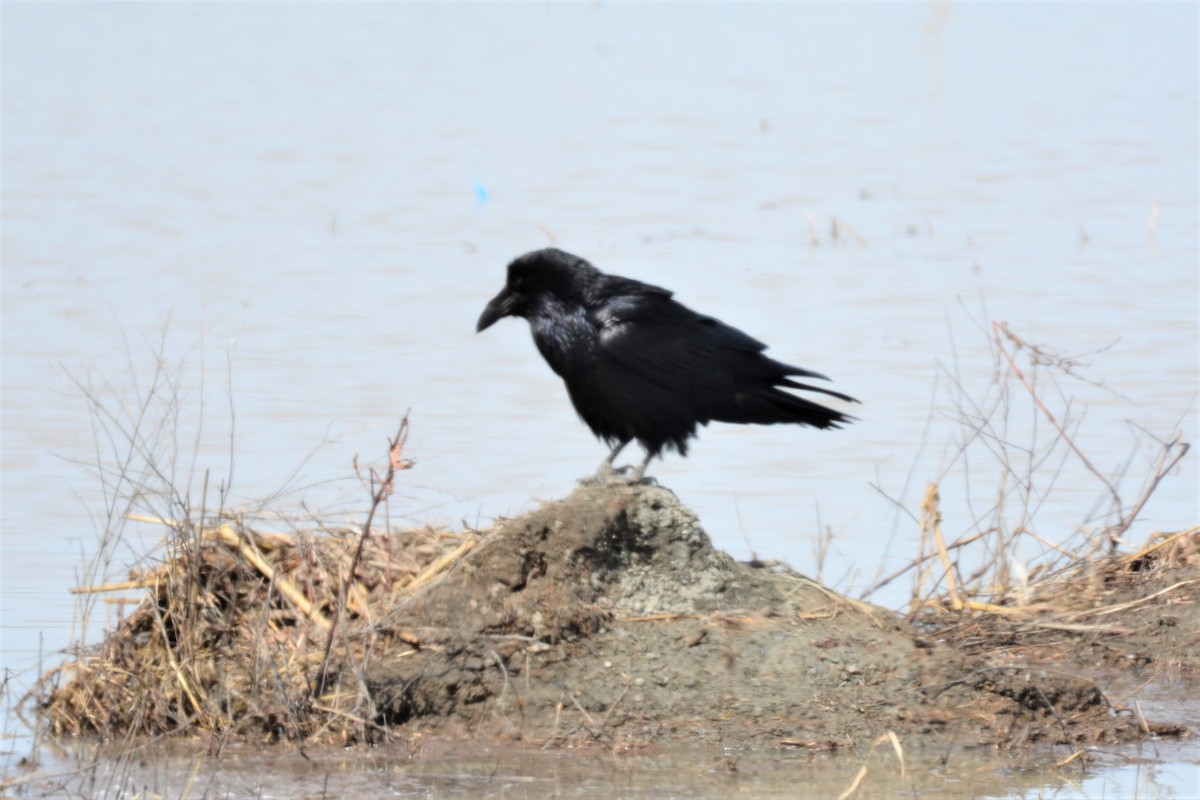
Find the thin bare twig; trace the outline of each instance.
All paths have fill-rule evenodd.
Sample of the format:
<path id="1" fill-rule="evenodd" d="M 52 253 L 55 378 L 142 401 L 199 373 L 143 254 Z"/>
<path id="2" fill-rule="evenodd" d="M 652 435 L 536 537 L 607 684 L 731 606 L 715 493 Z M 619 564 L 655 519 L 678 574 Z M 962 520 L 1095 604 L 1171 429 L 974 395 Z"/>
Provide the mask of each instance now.
<path id="1" fill-rule="evenodd" d="M 324 694 L 328 673 L 329 661 L 339 622 L 345 613 L 345 600 L 349 595 L 356 570 L 362 555 L 364 545 L 370 533 L 373 520 L 379 507 L 394 491 L 394 478 L 396 471 L 410 469 L 413 465 L 413 461 L 400 457 L 408 434 L 408 414 L 407 411 L 400 424 L 396 437 L 389 441 L 389 462 L 385 477 L 379 482 L 373 493 L 371 506 L 361 532 L 339 595 L 337 612 L 331 622 L 317 679 L 313 686 L 313 697 Z"/>
<path id="2" fill-rule="evenodd" d="M 1112 496 L 1115 508 L 1119 514 L 1121 507 L 1120 495 L 1112 484 L 1091 462 L 1074 441 L 1045 404 L 1001 341 L 1001 336 L 1010 340 L 1016 347 L 1028 349 L 1032 352 L 1038 352 L 1010 330 L 1006 323 L 993 321 L 996 345 L 1034 401 L 1070 448 L 1079 457 L 1086 468 L 1102 482 Z"/>

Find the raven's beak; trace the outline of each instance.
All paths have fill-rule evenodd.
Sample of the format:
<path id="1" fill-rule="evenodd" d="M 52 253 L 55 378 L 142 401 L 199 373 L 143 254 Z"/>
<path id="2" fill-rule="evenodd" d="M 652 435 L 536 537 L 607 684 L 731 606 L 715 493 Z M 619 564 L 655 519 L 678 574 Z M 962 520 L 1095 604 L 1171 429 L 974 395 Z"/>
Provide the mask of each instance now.
<path id="1" fill-rule="evenodd" d="M 501 318 L 512 315 L 518 303 L 518 296 L 506 288 L 487 304 L 477 323 L 477 333 L 482 331 L 489 327 Z"/>

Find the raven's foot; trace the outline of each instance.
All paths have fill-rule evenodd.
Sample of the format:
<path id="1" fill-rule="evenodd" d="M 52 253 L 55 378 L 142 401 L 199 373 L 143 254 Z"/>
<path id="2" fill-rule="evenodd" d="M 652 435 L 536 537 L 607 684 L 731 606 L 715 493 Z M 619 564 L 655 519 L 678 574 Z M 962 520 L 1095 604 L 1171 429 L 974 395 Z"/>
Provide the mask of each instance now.
<path id="1" fill-rule="evenodd" d="M 626 485 L 630 483 L 630 479 L 626 476 L 633 468 L 629 466 L 615 467 L 610 463 L 604 462 L 594 475 L 582 478 L 577 483 L 582 486 L 605 486 Z"/>
<path id="2" fill-rule="evenodd" d="M 613 463 L 616 457 L 630 440 L 625 440 L 617 444 L 612 450 L 606 459 L 602 462 L 595 475 L 578 480 L 580 486 L 606 486 L 623 485 L 627 486 L 646 485 L 658 485 L 656 479 L 645 476 L 645 471 L 654 453 L 648 451 L 644 459 L 634 471 L 631 466 L 614 467 Z"/>
<path id="3" fill-rule="evenodd" d="M 642 470 L 636 470 L 631 466 L 614 467 L 609 464 L 604 464 L 595 474 L 578 480 L 578 485 L 588 487 L 637 486 L 658 486 L 657 479 L 644 475 Z"/>

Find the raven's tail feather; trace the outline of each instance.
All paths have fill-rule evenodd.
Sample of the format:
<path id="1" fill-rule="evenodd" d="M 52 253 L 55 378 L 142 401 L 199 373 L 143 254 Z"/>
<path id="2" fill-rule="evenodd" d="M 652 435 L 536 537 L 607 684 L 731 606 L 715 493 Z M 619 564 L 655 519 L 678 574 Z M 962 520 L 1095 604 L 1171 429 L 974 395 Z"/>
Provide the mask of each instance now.
<path id="1" fill-rule="evenodd" d="M 842 400 L 848 402 L 858 403 L 858 400 L 845 394 L 826 388 L 804 384 L 785 378 L 780 381 L 781 385 L 804 390 L 822 393 Z"/>
<path id="2" fill-rule="evenodd" d="M 712 419 L 724 422 L 748 424 L 767 424 L 788 423 L 805 425 L 823 429 L 838 428 L 855 420 L 856 418 L 807 399 L 773 387 L 766 391 L 750 393 L 738 393 L 732 398 L 733 402 L 715 410 Z M 853 402 L 853 398 L 834 392 L 825 393 Z M 809 388 L 787 381 L 786 385 Z"/>

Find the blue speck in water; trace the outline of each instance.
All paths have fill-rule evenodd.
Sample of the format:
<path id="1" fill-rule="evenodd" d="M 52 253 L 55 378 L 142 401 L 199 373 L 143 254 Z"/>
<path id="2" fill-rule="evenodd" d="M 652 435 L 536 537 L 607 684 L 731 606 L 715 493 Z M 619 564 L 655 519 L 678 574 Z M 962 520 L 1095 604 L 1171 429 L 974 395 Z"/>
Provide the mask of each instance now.
<path id="1" fill-rule="evenodd" d="M 477 183 L 475 186 L 475 195 L 479 206 L 482 206 L 486 204 L 489 198 L 489 194 L 487 189 L 483 184 Z"/>

